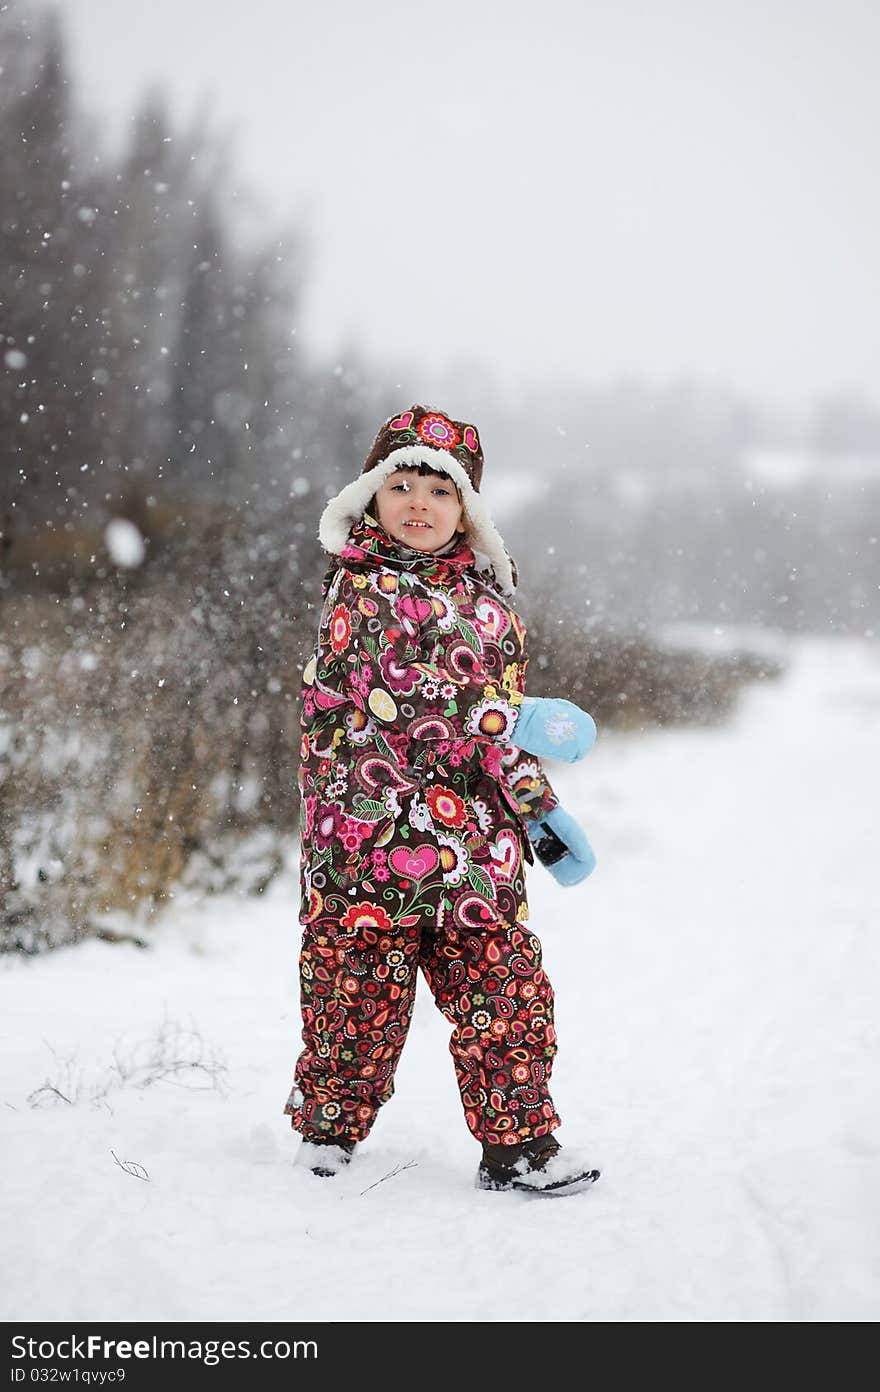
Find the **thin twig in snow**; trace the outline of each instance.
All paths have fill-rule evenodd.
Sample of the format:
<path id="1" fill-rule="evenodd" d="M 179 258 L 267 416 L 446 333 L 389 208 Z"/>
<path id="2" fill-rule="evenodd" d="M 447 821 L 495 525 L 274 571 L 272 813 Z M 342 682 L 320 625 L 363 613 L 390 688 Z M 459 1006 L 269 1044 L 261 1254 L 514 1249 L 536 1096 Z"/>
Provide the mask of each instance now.
<path id="1" fill-rule="evenodd" d="M 121 1162 L 112 1150 L 110 1152 L 113 1157 L 116 1164 L 128 1174 L 143 1180 L 149 1181 L 149 1176 L 145 1168 L 135 1162 L 127 1161 Z"/>
<path id="2" fill-rule="evenodd" d="M 413 1160 L 404 1165 L 397 1165 L 394 1169 L 363 1191 L 361 1191 L 361 1196 L 384 1181 L 392 1178 L 404 1171 L 417 1165 L 417 1162 Z"/>
<path id="3" fill-rule="evenodd" d="M 73 1105 L 72 1099 L 68 1097 L 56 1087 L 47 1083 L 30 1094 L 27 1099 L 32 1105 L 37 1105 L 33 1100 L 39 1098 L 46 1093 L 55 1095 L 69 1105 Z"/>

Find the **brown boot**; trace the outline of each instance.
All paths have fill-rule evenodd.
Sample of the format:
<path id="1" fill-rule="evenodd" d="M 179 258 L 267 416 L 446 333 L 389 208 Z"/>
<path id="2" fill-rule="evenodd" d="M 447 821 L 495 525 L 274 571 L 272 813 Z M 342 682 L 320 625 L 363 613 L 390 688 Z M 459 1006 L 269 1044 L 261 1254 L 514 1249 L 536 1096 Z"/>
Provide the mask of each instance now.
<path id="1" fill-rule="evenodd" d="M 598 1179 L 600 1172 L 588 1166 L 582 1153 L 576 1150 L 564 1151 L 554 1135 L 548 1134 L 513 1146 L 483 1145 L 483 1157 L 478 1170 L 477 1183 L 479 1188 L 492 1191 L 513 1190 L 549 1196 L 560 1196 L 573 1193 L 588 1187 Z"/>

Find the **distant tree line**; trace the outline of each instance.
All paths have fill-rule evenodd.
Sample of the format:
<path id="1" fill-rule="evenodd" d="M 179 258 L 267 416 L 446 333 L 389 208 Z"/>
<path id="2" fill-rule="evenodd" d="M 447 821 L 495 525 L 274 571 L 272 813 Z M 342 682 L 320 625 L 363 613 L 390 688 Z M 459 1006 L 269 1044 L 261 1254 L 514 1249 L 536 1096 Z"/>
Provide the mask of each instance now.
<path id="1" fill-rule="evenodd" d="M 152 96 L 134 115 L 125 152 L 115 161 L 88 145 L 74 105 L 58 14 L 13 4 L 0 17 L 3 76 L 0 97 L 0 420 L 4 464 L 0 478 L 0 526 L 4 583 L 85 579 L 107 565 L 101 537 L 108 516 L 132 516 L 158 548 L 177 518 L 166 501 L 189 502 L 178 522 L 199 532 L 199 519 L 252 515 L 256 527 L 282 510 L 289 525 L 315 513 L 320 501 L 309 493 L 368 409 L 357 407 L 359 381 L 313 370 L 298 345 L 297 312 L 305 271 L 301 236 L 291 232 L 247 253 L 236 248 L 224 191 L 230 181 L 221 154 L 207 133 L 174 131 L 161 99 Z"/>
<path id="2" fill-rule="evenodd" d="M 553 632 L 558 618 L 573 642 L 592 632 L 656 632 L 660 625 L 683 623 L 778 628 L 788 632 L 875 636 L 880 630 L 880 411 L 859 396 L 828 396 L 799 418 L 692 380 L 656 387 L 631 378 L 611 385 L 536 391 L 502 407 L 489 398 L 481 415 L 484 442 L 492 445 L 485 476 L 487 496 L 503 510 L 504 534 L 523 572 L 526 603 L 534 597 L 534 621 Z M 468 381 L 463 374 L 457 384 L 465 395 Z M 517 501 L 509 509 L 504 494 Z"/>

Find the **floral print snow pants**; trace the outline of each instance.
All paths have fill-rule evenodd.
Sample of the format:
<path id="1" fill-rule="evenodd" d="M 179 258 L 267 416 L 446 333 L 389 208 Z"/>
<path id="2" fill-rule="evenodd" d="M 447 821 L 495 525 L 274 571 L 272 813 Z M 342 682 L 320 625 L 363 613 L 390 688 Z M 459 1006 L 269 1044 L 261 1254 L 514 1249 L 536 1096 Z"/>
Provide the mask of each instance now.
<path id="1" fill-rule="evenodd" d="M 376 905 L 355 903 L 333 924 L 305 924 L 300 964 L 305 1047 L 297 1063 L 294 1088 L 286 1108 L 297 1130 L 307 1134 L 361 1141 L 369 1132 L 380 1106 L 392 1096 L 394 1075 L 411 1019 L 419 967 L 442 1013 L 454 1027 L 450 1045 L 467 1125 L 476 1138 L 491 1144 L 512 1144 L 553 1130 L 560 1124 L 547 1088 L 556 1048 L 552 988 L 542 968 L 540 941 L 511 915 L 480 931 L 464 932 L 448 916 L 395 926 Z"/>

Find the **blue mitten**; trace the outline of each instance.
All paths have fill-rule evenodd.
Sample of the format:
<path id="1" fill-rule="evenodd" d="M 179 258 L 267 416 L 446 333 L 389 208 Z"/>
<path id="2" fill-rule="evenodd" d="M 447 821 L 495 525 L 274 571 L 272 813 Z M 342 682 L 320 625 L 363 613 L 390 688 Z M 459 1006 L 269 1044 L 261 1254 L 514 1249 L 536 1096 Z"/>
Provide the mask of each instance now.
<path id="1" fill-rule="evenodd" d="M 596 858 L 588 839 L 575 818 L 558 805 L 542 818 L 528 822 L 527 828 L 530 841 L 534 844 L 540 842 L 544 827 L 549 827 L 567 847 L 567 853 L 554 863 L 547 864 L 547 868 L 560 885 L 567 887 L 578 884 L 591 874 L 596 864 Z"/>
<path id="2" fill-rule="evenodd" d="M 596 727 L 592 717 L 573 703 L 563 698 L 524 697 L 510 739 L 512 743 L 522 750 L 540 757 L 549 757 L 572 763 L 584 757 L 592 747 L 596 738 Z"/>

